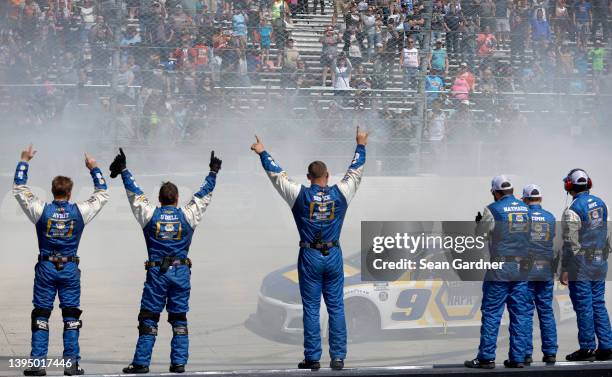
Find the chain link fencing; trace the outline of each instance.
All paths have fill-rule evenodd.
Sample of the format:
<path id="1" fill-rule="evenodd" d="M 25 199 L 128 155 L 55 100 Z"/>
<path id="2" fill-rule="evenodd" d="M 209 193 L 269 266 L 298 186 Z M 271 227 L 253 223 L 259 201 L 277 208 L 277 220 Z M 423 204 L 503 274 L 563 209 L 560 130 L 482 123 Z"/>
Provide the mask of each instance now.
<path id="1" fill-rule="evenodd" d="M 608 70 L 607 23 L 565 24 L 553 16 L 543 18 L 537 5 L 510 4 L 504 17 L 487 16 L 487 8 L 465 1 L 461 10 L 456 1 L 400 3 L 388 1 L 227 0 L 9 0 L 0 5 L 1 28 L 0 109 L 5 125 L 34 130 L 42 128 L 77 129 L 84 124 L 96 126 L 86 135 L 112 145 L 129 142 L 152 146 L 160 144 L 189 147 L 204 138 L 231 145 L 232 137 L 224 130 L 244 124 L 286 137 L 297 134 L 316 141 L 316 155 L 333 160 L 336 151 L 352 140 L 355 125 L 372 130 L 372 143 L 369 153 L 376 174 L 453 173 L 459 166 L 485 175 L 501 166 L 508 142 L 528 135 L 542 139 L 548 135 L 587 136 L 596 141 L 609 135 L 603 124 L 609 118 L 612 87 Z"/>

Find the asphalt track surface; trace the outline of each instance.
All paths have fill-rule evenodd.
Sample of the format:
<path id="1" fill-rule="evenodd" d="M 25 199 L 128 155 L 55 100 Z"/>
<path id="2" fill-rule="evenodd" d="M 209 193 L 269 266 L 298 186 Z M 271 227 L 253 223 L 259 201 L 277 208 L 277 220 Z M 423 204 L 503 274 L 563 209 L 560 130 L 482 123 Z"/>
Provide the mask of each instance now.
<path id="1" fill-rule="evenodd" d="M 298 240 L 290 212 L 253 161 L 249 174 L 237 176 L 228 171 L 220 177 L 213 201 L 194 237 L 190 254 L 193 261 L 191 305 L 189 316 L 190 340 L 190 360 L 188 371 L 223 371 L 277 369 L 293 368 L 302 357 L 301 339 L 282 339 L 250 329 L 246 324 L 256 309 L 258 292 L 262 280 L 269 272 L 296 263 Z M 141 231 L 132 216 L 119 181 L 112 181 L 110 203 L 85 231 L 81 242 L 82 304 L 84 326 L 81 331 L 82 365 L 89 374 L 116 374 L 131 361 L 137 336 L 137 316 L 145 272 L 142 264 L 147 255 Z M 366 178 L 349 211 L 341 240 L 345 256 L 359 251 L 360 220 L 468 220 L 491 199 L 487 189 L 490 178 Z M 0 269 L 0 376 L 18 375 L 21 371 L 8 368 L 9 359 L 26 357 L 29 353 L 31 305 L 33 270 L 37 253 L 35 232 L 17 206 L 10 192 L 13 162 L 2 161 L 2 170 L 8 172 L 0 181 L 5 190 L 0 191 Z M 375 340 L 350 345 L 346 366 L 353 368 L 416 365 L 457 364 L 474 357 L 478 343 L 477 330 L 460 333 L 450 329 L 444 333 L 436 331 L 426 334 L 407 332 L 386 333 Z M 201 183 L 202 177 L 191 174 L 164 176 L 133 169 L 136 178 L 153 201 L 160 181 L 170 178 L 178 184 L 184 201 Z M 171 329 L 163 314 L 151 367 L 152 374 L 168 372 Z M 577 348 L 575 321 L 571 320 L 559 325 L 559 359 Z M 56 307 L 51 318 L 50 358 L 62 356 L 61 313 Z M 92 187 L 85 170 L 68 165 L 75 180 L 74 200 L 86 199 Z M 42 195 L 54 173 L 32 163 L 30 184 Z M 502 329 L 498 345 L 498 363 L 507 355 L 507 330 Z M 557 191 L 548 203 L 558 216 L 561 212 L 564 196 Z M 540 359 L 539 342 L 536 336 L 534 359 Z M 326 345 L 321 365 L 328 365 Z M 49 375 L 61 375 L 61 370 L 49 369 Z M 333 172 L 345 169 L 339 165 L 331 167 Z M 561 189 L 552 183 L 544 189 Z M 453 191 L 453 196 L 445 195 L 450 187 Z M 303 174 L 293 174 L 301 182 Z M 475 193 L 474 187 L 483 187 Z"/>

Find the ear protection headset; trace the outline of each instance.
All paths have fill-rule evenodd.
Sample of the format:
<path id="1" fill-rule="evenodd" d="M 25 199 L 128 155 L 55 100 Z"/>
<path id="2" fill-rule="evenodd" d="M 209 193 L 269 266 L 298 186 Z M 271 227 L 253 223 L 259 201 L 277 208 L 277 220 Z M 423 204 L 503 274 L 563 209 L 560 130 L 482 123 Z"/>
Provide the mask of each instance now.
<path id="1" fill-rule="evenodd" d="M 569 192 L 573 190 L 574 188 L 574 184 L 572 181 L 571 176 L 574 172 L 579 171 L 580 171 L 584 172 L 587 177 L 587 183 L 586 181 L 587 190 L 590 190 L 592 187 L 592 181 L 590 177 L 588 177 L 588 175 L 585 170 L 578 168 L 576 168 L 571 170 L 563 180 L 564 184 L 564 187 L 565 191 Z"/>

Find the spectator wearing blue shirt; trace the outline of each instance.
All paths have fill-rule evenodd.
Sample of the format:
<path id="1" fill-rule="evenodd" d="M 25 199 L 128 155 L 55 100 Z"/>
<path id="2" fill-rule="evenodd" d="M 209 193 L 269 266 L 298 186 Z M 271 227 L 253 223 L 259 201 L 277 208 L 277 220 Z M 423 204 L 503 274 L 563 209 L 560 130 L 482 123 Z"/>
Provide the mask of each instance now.
<path id="1" fill-rule="evenodd" d="M 582 45 L 586 45 L 587 40 L 586 39 L 589 32 L 592 20 L 591 5 L 588 1 L 584 0 L 580 0 L 576 3 L 573 15 L 573 20 L 576 27 L 577 34 L 577 42 Z"/>
<path id="2" fill-rule="evenodd" d="M 232 18 L 232 23 L 233 35 L 239 39 L 240 43 L 240 47 L 245 49 L 247 41 L 247 22 L 248 18 L 242 10 L 238 9 L 234 9 L 234 14 Z"/>
<path id="3" fill-rule="evenodd" d="M 449 67 L 448 56 L 446 51 L 443 47 L 443 42 L 441 38 L 436 41 L 435 47 L 429 55 L 429 68 L 437 71 L 444 74 L 446 77 L 448 74 L 448 65 Z"/>
<path id="4" fill-rule="evenodd" d="M 272 26 L 268 19 L 262 17 L 261 22 L 259 29 L 260 41 L 260 47 L 263 53 L 263 64 L 266 65 L 269 58 L 269 54 L 271 43 L 271 38 L 273 30 Z"/>
<path id="5" fill-rule="evenodd" d="M 541 54 L 547 42 L 550 42 L 551 38 L 550 24 L 549 23 L 544 16 L 544 12 L 541 8 L 537 10 L 536 17 L 531 20 L 532 40 L 534 44 L 534 50 L 536 50 L 536 53 Z"/>
<path id="6" fill-rule="evenodd" d="M 427 102 L 429 106 L 435 100 L 439 98 L 444 89 L 444 81 L 439 75 L 438 77 L 438 72 L 435 68 L 431 68 L 430 74 L 425 77 L 425 88 L 427 95 Z"/>

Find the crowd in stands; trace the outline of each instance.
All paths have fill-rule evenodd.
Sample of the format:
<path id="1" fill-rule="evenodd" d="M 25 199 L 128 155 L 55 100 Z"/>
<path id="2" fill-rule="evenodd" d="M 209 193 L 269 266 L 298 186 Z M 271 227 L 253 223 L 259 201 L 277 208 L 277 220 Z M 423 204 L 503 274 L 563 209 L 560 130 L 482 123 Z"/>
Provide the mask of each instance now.
<path id="1" fill-rule="evenodd" d="M 242 106 L 241 100 L 277 89 L 277 99 L 252 102 L 253 107 L 282 104 L 298 110 L 290 115 L 292 120 L 301 118 L 299 111 L 314 117 L 334 137 L 337 117 L 362 119 L 367 111 L 386 122 L 392 137 L 422 137 L 433 145 L 454 134 L 483 134 L 482 129 L 465 127 L 486 119 L 489 131 L 509 122 L 523 126 L 528 123 L 522 112 L 546 105 L 546 99 L 528 93 L 587 95 L 593 104 L 576 110 L 605 113 L 605 96 L 611 91 L 609 67 L 610 0 L 433 0 L 432 4 L 417 0 L 291 0 L 7 0 L 0 2 L 0 81 L 4 104 L 23 124 L 39 124 L 60 116 L 69 104 L 99 101 L 100 108 L 113 109 L 120 121 L 126 124 L 127 136 L 146 139 L 155 127 L 171 119 L 180 138 L 187 138 L 207 120 L 213 119 L 221 111 L 234 111 Z M 320 45 L 316 60 L 295 31 L 321 24 L 312 34 Z M 576 100 L 570 98 L 554 105 L 553 112 Z M 423 114 L 417 113 L 419 100 L 425 104 Z M 320 101 L 327 92 L 334 93 L 330 100 Z"/>

